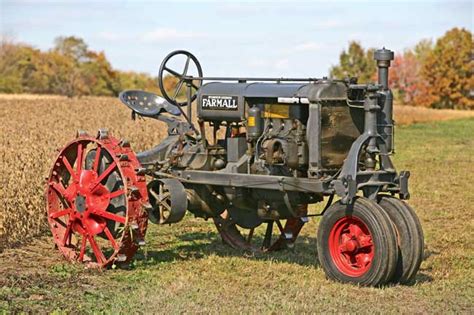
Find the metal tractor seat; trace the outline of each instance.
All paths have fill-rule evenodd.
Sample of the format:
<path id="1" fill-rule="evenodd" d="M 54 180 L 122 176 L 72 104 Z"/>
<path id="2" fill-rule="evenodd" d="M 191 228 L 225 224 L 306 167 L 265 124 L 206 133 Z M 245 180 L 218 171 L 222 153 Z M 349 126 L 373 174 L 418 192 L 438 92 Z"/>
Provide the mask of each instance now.
<path id="1" fill-rule="evenodd" d="M 133 111 L 138 114 L 142 116 L 149 117 L 154 117 L 154 118 L 164 112 L 177 116 L 181 114 L 180 110 L 174 105 L 170 103 L 160 96 L 149 92 L 138 90 L 127 90 L 119 93 L 119 99 L 128 107 Z"/>

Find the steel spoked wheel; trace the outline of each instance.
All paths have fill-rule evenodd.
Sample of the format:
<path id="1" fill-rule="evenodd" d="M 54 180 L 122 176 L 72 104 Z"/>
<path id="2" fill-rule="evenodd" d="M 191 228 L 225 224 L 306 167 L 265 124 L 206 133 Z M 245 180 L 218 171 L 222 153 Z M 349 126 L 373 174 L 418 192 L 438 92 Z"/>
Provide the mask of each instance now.
<path id="1" fill-rule="evenodd" d="M 214 218 L 214 222 L 223 242 L 231 247 L 236 249 L 254 252 L 263 252 L 280 250 L 293 247 L 296 240 L 303 226 L 308 220 L 306 216 L 307 212 L 307 205 L 301 205 L 298 210 L 301 215 L 299 218 L 291 218 L 286 220 L 285 224 L 282 224 L 280 220 L 268 221 L 263 222 L 266 226 L 264 239 L 261 243 L 253 242 L 255 227 L 248 227 L 243 228 L 234 221 L 228 211 L 224 211 L 219 217 Z M 276 239 L 273 240 L 275 226 L 277 228 Z"/>
<path id="2" fill-rule="evenodd" d="M 64 256 L 69 260 L 102 267 L 106 267 L 116 262 L 127 262 L 132 258 L 144 238 L 147 225 L 147 211 L 148 206 L 145 176 L 139 174 L 140 165 L 128 142 L 109 137 L 105 131 L 101 131 L 96 139 L 82 133 L 60 151 L 49 177 L 46 191 L 48 220 L 55 244 Z"/>
<path id="3" fill-rule="evenodd" d="M 387 283 L 394 273 L 398 257 L 396 232 L 388 216 L 382 208 L 375 202 L 362 197 L 357 197 L 351 205 L 344 205 L 340 201 L 330 206 L 324 214 L 319 226 L 317 241 L 318 259 L 328 278 L 336 281 L 353 283 L 366 286 L 378 286 Z"/>
<path id="4" fill-rule="evenodd" d="M 355 277 L 360 276 L 367 272 L 371 265 L 374 255 L 374 246 L 370 232 L 367 226 L 359 218 L 352 216 L 347 216 L 338 220 L 331 230 L 329 237 L 329 250 L 335 264 L 338 268 L 346 274 Z"/>

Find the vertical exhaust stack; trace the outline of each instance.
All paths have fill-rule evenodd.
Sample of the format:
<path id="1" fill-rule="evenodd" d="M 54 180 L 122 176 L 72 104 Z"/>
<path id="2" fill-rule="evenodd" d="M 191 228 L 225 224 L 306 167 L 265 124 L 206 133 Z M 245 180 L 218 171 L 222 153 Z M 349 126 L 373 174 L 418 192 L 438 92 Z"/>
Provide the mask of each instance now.
<path id="1" fill-rule="evenodd" d="M 383 47 L 382 49 L 376 50 L 374 54 L 374 58 L 377 62 L 378 72 L 378 83 L 383 86 L 381 92 L 384 96 L 381 100 L 381 104 L 382 109 L 378 121 L 378 131 L 386 143 L 387 151 L 389 152 L 393 152 L 393 131 L 394 127 L 393 118 L 393 96 L 391 91 L 388 86 L 388 80 L 390 63 L 394 58 L 394 52 Z"/>

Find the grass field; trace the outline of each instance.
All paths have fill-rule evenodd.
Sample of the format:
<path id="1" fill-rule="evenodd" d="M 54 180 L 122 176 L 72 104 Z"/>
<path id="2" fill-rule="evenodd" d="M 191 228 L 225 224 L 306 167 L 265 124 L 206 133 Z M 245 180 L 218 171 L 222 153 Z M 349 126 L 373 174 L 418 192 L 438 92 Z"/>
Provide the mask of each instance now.
<path id="1" fill-rule="evenodd" d="M 377 289 L 338 284 L 326 280 L 316 258 L 315 238 L 318 220 L 312 220 L 304 229 L 293 250 L 252 256 L 233 250 L 222 244 L 211 222 L 186 216 L 183 222 L 172 226 L 149 226 L 146 244 L 128 270 L 120 269 L 104 271 L 86 270 L 80 266 L 66 263 L 53 248 L 52 241 L 44 229 L 43 179 L 47 174 L 56 148 L 70 139 L 78 127 L 92 131 L 108 125 L 115 135 L 128 137 L 137 151 L 157 143 L 162 135 L 154 122 L 131 122 L 128 113 L 118 102 L 105 99 L 68 100 L 63 98 L 27 99 L 0 98 L 0 170 L 1 174 L 0 247 L 14 244 L 28 236 L 46 234 L 31 238 L 23 245 L 0 252 L 0 311 L 38 313 L 60 310 L 73 313 L 104 311 L 110 313 L 148 312 L 165 313 L 270 313 L 333 312 L 474 313 L 474 248 L 471 240 L 474 227 L 474 191 L 471 178 L 474 161 L 474 118 L 400 126 L 396 132 L 396 151 L 395 162 L 399 170 L 411 170 L 411 205 L 418 211 L 425 233 L 425 258 L 415 284 L 410 286 L 393 286 Z M 426 119 L 429 111 L 421 116 Z"/>

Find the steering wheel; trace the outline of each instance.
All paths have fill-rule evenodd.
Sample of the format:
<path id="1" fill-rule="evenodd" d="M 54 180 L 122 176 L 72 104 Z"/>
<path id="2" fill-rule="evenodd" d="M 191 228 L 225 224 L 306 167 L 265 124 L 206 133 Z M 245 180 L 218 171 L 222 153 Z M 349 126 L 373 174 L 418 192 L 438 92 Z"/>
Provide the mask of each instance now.
<path id="1" fill-rule="evenodd" d="M 184 50 L 176 50 L 167 55 L 162 62 L 159 70 L 158 79 L 158 84 L 161 92 L 163 96 L 166 100 L 172 104 L 179 106 L 183 106 L 187 105 L 187 101 L 183 102 L 177 101 L 177 98 L 182 88 L 184 83 L 188 83 L 191 85 L 191 89 L 195 90 L 191 98 L 191 102 L 195 100 L 197 96 L 197 91 L 203 83 L 200 79 L 198 84 L 193 81 L 184 80 L 188 75 L 189 68 L 191 62 L 193 63 L 199 77 L 203 77 L 201 65 L 195 56 L 189 52 Z M 178 56 L 183 54 L 186 58 L 186 60 L 182 72 L 177 71 L 172 69 L 167 66 L 168 62 L 174 57 Z M 172 96 L 165 90 L 164 83 L 165 72 L 167 72 L 173 77 L 177 78 L 178 82 Z"/>

